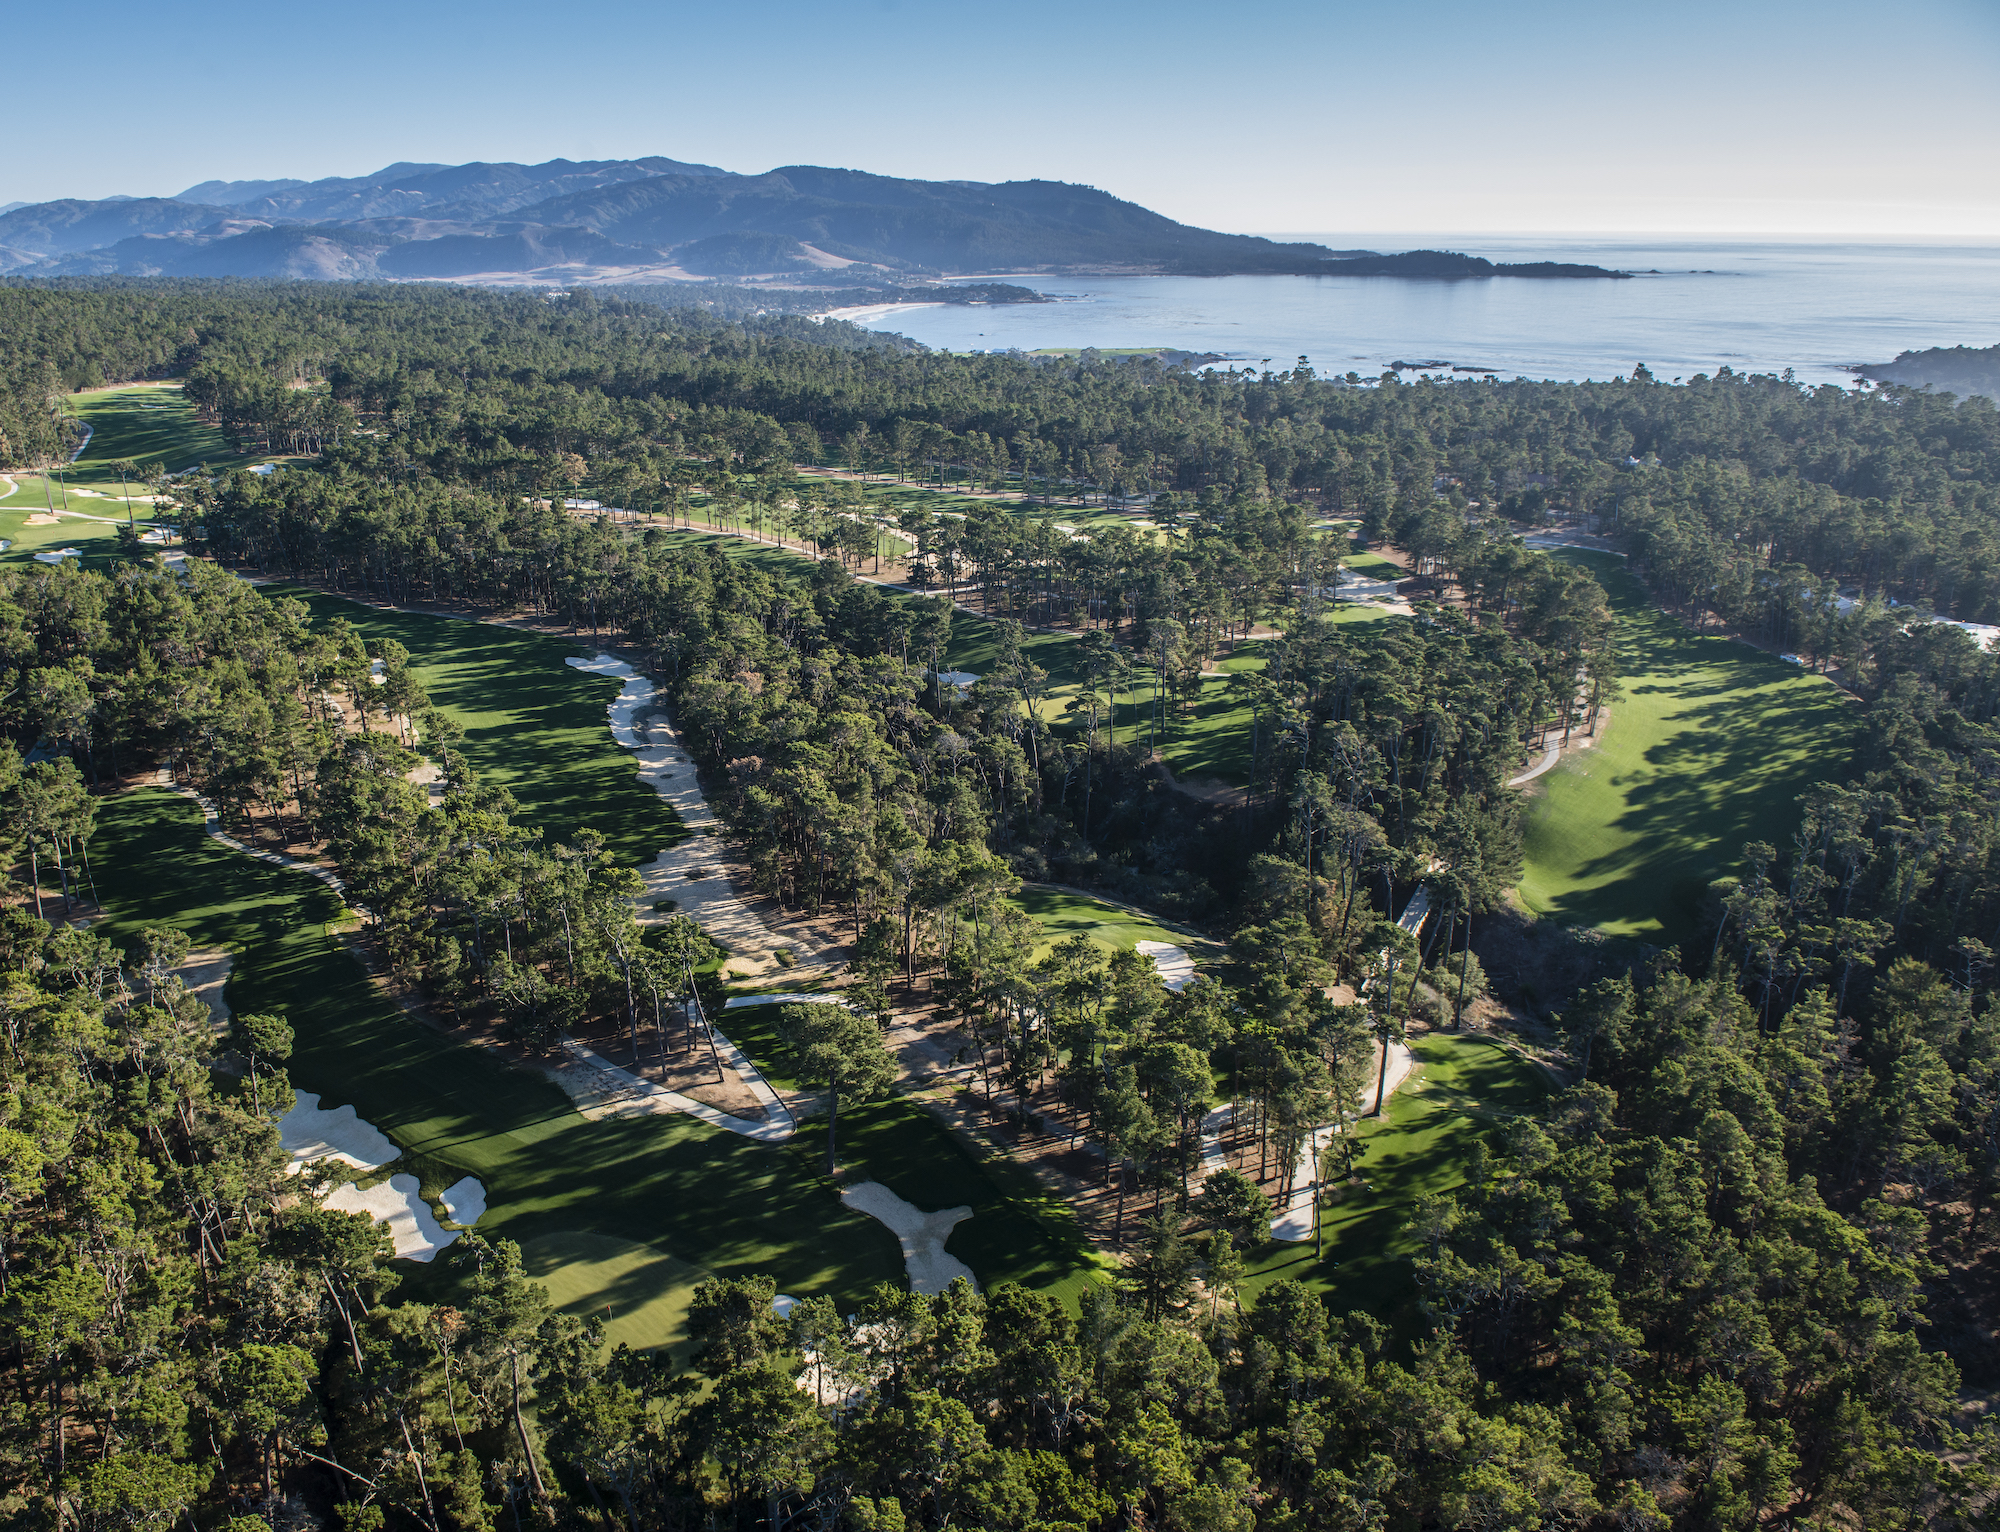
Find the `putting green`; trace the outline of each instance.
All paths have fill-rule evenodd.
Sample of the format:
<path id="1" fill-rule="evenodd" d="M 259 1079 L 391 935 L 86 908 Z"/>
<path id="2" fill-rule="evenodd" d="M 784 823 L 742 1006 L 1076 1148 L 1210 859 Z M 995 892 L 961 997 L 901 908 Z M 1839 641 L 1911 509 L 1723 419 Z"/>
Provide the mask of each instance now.
<path id="1" fill-rule="evenodd" d="M 523 1265 L 528 1275 L 543 1284 L 556 1307 L 585 1318 L 602 1315 L 607 1321 L 604 1340 L 608 1348 L 624 1344 L 636 1351 L 667 1350 L 678 1367 L 688 1364 L 687 1319 L 695 1287 L 710 1274 L 655 1247 L 607 1235 L 562 1230 L 539 1236 L 521 1245 Z"/>
<path id="2" fill-rule="evenodd" d="M 1041 924 L 1047 939 L 1036 949 L 1035 958 L 1041 958 L 1058 942 L 1080 933 L 1109 951 L 1132 950 L 1143 940 L 1182 946 L 1199 957 L 1216 950 L 1216 944 L 1191 933 L 1173 930 L 1146 916 L 1052 885 L 1030 884 L 1008 897 L 1008 901 Z"/>
<path id="3" fill-rule="evenodd" d="M 1658 610 L 1615 556 L 1564 550 L 1595 573 L 1618 615 L 1624 697 L 1613 705 L 1598 747 L 1577 753 L 1531 786 L 1520 897 L 1535 913 L 1655 942 L 1699 941 L 1707 882 L 1740 869 L 1741 848 L 1752 839 L 1783 846 L 1797 822 L 1797 798 L 1817 783 L 1844 775 L 1854 746 L 1859 708 L 1833 685 L 1775 657 L 1720 636 L 1698 636 Z"/>

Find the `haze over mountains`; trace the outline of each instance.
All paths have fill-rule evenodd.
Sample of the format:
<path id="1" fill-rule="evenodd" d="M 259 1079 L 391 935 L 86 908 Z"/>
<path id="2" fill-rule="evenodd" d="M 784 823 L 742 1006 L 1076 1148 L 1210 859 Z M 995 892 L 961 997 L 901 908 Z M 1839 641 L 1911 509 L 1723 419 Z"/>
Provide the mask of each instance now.
<path id="1" fill-rule="evenodd" d="M 994 272 L 1091 268 L 1214 274 L 1243 272 L 1447 276 L 1612 276 L 1596 267 L 1509 267 L 1432 251 L 1405 272 L 1406 258 L 1192 228 L 1093 188 L 1040 180 L 993 184 L 904 180 L 841 169 L 792 165 L 754 176 L 658 157 L 631 160 L 447 165 L 398 162 L 368 176 L 316 180 L 204 181 L 172 197 L 62 199 L 0 213 L 0 273 L 21 276 L 105 275 L 481 281 L 653 281 L 760 275 L 820 284 Z"/>

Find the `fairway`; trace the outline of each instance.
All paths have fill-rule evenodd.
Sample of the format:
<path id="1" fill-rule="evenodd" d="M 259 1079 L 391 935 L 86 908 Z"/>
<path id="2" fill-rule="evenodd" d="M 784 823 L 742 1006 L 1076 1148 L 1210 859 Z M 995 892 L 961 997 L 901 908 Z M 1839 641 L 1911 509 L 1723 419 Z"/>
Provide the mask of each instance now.
<path id="1" fill-rule="evenodd" d="M 217 430 L 202 424 L 177 387 L 147 384 L 69 396 L 66 403 L 78 419 L 91 426 L 93 434 L 80 458 L 57 475 L 13 474 L 13 493 L 0 483 L 0 537 L 11 545 L 0 558 L 8 562 L 30 562 L 36 552 L 66 547 L 79 549 L 82 567 L 106 573 L 129 559 L 119 548 L 118 532 L 131 522 L 143 530 L 155 515 L 152 503 L 135 497 L 147 494 L 146 479 L 156 467 L 177 471 L 204 461 L 223 464 L 237 459 Z M 135 476 L 121 481 L 114 465 L 124 459 L 135 464 Z M 57 522 L 29 526 L 29 517 L 65 511 Z M 147 545 L 143 557 L 156 550 Z"/>
<path id="2" fill-rule="evenodd" d="M 235 853 L 204 834 L 195 804 L 164 789 L 138 789 L 103 802 L 92 859 L 108 919 L 98 930 L 115 942 L 128 945 L 144 925 L 184 928 L 198 946 L 228 946 L 237 958 L 227 997 L 236 1011 L 270 1011 L 286 1016 L 298 1034 L 290 1077 L 331 1104 L 350 1104 L 407 1150 L 484 1182 L 490 1202 L 479 1232 L 528 1244 L 544 1236 L 600 1235 L 670 1251 L 676 1260 L 723 1274 L 772 1273 L 785 1291 L 856 1301 L 876 1281 L 902 1278 L 899 1245 L 881 1225 L 842 1206 L 830 1191 L 798 1175 L 795 1156 L 679 1116 L 591 1122 L 579 1115 L 557 1085 L 482 1048 L 455 1040 L 402 1009 L 369 982 L 353 956 L 323 928 L 339 911 L 339 897 L 315 879 Z M 687 1273 L 654 1262 L 655 1283 L 644 1301 L 667 1301 Z"/>
<path id="3" fill-rule="evenodd" d="M 318 623 L 345 617 L 366 640 L 394 639 L 410 650 L 411 666 L 438 708 L 467 730 L 462 752 L 483 781 L 507 787 L 520 803 L 517 822 L 541 829 L 550 840 L 566 840 L 585 826 L 603 833 L 611 850 L 629 864 L 645 864 L 685 834 L 672 811 L 638 778 L 632 754 L 618 747 L 608 729 L 607 708 L 623 684 L 613 679 L 583 674 L 564 664 L 568 656 L 593 653 L 586 641 L 574 643 L 492 624 L 374 607 L 299 587 L 269 586 L 266 595 L 304 600 Z"/>
<path id="4" fill-rule="evenodd" d="M 238 456 L 219 429 L 202 422 L 178 385 L 144 384 L 72 395 L 69 402 L 76 416 L 92 428 L 93 436 L 75 467 L 86 483 L 96 484 L 107 476 L 115 490 L 117 478 L 108 466 L 123 458 L 135 462 L 142 477 L 157 467 L 176 473 L 204 464 L 219 468 L 234 464 Z"/>
<path id="5" fill-rule="evenodd" d="M 1422 1070 L 1391 1097 L 1383 1120 L 1364 1120 L 1360 1128 L 1365 1149 L 1355 1168 L 1366 1185 L 1322 1206 L 1319 1216 L 1326 1254 L 1316 1259 L 1312 1244 L 1270 1244 L 1251 1254 L 1243 1295 L 1246 1304 L 1272 1280 L 1298 1279 L 1325 1295 L 1335 1313 L 1360 1307 L 1412 1334 L 1420 1327 L 1409 1262 L 1417 1247 L 1404 1229 L 1415 1201 L 1422 1196 L 1449 1193 L 1462 1185 L 1474 1142 L 1483 1137 L 1497 1144 L 1500 1129 L 1511 1117 L 1540 1111 L 1546 1092 L 1544 1074 L 1493 1036 L 1438 1033 L 1412 1040 L 1411 1049 Z"/>
<path id="6" fill-rule="evenodd" d="M 1521 898 L 1537 914 L 1659 943 L 1696 941 L 1708 881 L 1740 870 L 1742 846 L 1753 839 L 1784 846 L 1797 822 L 1799 796 L 1818 783 L 1844 776 L 1854 747 L 1858 706 L 1829 683 L 1775 657 L 1720 636 L 1698 636 L 1654 607 L 1637 581 L 1612 556 L 1565 551 L 1593 569 L 1619 614 L 1624 696 L 1613 704 L 1598 747 L 1575 754 L 1548 774 L 1528 810 Z"/>

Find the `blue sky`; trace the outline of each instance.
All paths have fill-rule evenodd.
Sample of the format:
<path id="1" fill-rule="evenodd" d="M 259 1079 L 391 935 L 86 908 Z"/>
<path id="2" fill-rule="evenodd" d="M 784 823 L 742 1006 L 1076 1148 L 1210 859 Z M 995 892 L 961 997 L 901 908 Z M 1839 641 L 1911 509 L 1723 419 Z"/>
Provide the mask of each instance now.
<path id="1" fill-rule="evenodd" d="M 335 7 L 101 0 L 87 8 L 25 6 L 9 20 L 15 87 L 0 122 L 0 201 L 174 192 L 205 178 L 352 175 L 392 162 L 671 156 L 747 171 L 814 162 L 920 178 L 1044 178 L 1094 184 L 1189 222 L 1242 231 L 1676 231 L 2000 235 L 2000 4 L 1993 0 L 1744 0 L 1635 5 L 1619 0 L 1371 0 L 969 4 L 924 0 L 762 5 L 355 3 Z"/>

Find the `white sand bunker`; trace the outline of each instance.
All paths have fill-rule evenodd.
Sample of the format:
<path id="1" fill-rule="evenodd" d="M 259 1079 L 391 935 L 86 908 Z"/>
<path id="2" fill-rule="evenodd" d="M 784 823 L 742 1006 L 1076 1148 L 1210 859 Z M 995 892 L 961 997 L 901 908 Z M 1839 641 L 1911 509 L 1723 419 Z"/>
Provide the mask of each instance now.
<path id="1" fill-rule="evenodd" d="M 233 967 L 233 955 L 227 948 L 193 952 L 172 972 L 190 994 L 208 1006 L 212 1025 L 219 1031 L 226 1030 L 232 1015 L 225 998 L 226 986 Z"/>
<path id="2" fill-rule="evenodd" d="M 358 1119 L 354 1106 L 347 1105 L 331 1110 L 321 1110 L 319 1095 L 298 1090 L 294 1107 L 279 1121 L 281 1144 L 290 1154 L 289 1172 L 297 1173 L 304 1165 L 331 1158 L 357 1169 L 370 1170 L 398 1158 L 401 1150 L 372 1124 Z"/>
<path id="3" fill-rule="evenodd" d="M 1135 948 L 1142 955 L 1151 958 L 1165 986 L 1176 993 L 1185 988 L 1196 976 L 1195 964 L 1188 953 L 1181 946 L 1155 941 L 1140 941 Z"/>
<path id="4" fill-rule="evenodd" d="M 33 555 L 34 561 L 51 565 L 60 564 L 69 559 L 80 558 L 80 550 L 72 547 L 38 552 Z"/>
<path id="5" fill-rule="evenodd" d="M 421 1196 L 418 1178 L 404 1172 L 364 1191 L 350 1183 L 339 1188 L 325 1200 L 324 1206 L 335 1211 L 366 1214 L 374 1221 L 388 1225 L 396 1256 L 426 1264 L 458 1238 L 457 1233 L 444 1231 Z"/>
<path id="6" fill-rule="evenodd" d="M 653 863 L 640 869 L 645 888 L 641 898 L 641 921 L 656 919 L 650 907 L 658 899 L 673 898 L 679 913 L 689 916 L 730 953 L 729 971 L 744 977 L 780 971 L 776 951 L 799 948 L 799 940 L 777 936 L 737 895 L 730 881 L 715 865 L 720 847 L 709 837 L 718 827 L 698 782 L 695 761 L 676 738 L 657 701 L 654 683 L 614 657 L 601 653 L 591 660 L 571 656 L 565 663 L 585 673 L 621 679 L 625 684 L 607 709 L 613 741 L 635 755 L 639 778 L 657 792 L 691 833 L 677 846 L 661 851 Z M 642 710 L 654 713 L 644 726 L 637 719 Z"/>
<path id="7" fill-rule="evenodd" d="M 969 1205 L 927 1214 L 877 1182 L 864 1182 L 842 1191 L 842 1202 L 880 1221 L 899 1238 L 912 1291 L 919 1294 L 942 1293 L 956 1277 L 965 1277 L 977 1290 L 978 1282 L 971 1269 L 943 1248 L 955 1225 L 973 1215 Z"/>
<path id="8" fill-rule="evenodd" d="M 439 1199 L 451 1221 L 466 1227 L 474 1226 L 487 1209 L 486 1191 L 482 1183 L 473 1177 L 467 1176 L 445 1189 Z"/>
<path id="9" fill-rule="evenodd" d="M 955 670 L 934 673 L 938 682 L 960 688 L 967 688 L 981 680 L 980 674 Z"/>

